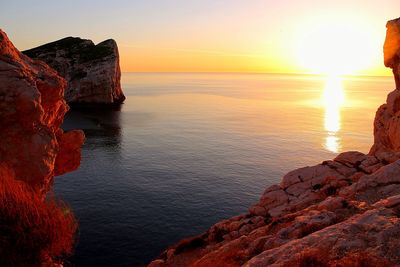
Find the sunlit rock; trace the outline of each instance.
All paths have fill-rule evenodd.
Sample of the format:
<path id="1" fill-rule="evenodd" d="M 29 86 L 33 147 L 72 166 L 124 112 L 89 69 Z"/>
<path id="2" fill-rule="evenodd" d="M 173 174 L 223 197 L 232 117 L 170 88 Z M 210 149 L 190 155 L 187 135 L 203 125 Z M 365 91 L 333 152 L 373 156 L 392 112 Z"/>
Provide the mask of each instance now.
<path id="1" fill-rule="evenodd" d="M 388 22 L 386 26 L 387 30 L 386 37 L 384 45 L 384 62 L 386 67 L 392 68 L 396 84 L 396 88 L 400 90 L 400 18 L 398 18 Z"/>
<path id="2" fill-rule="evenodd" d="M 392 68 L 396 85 L 396 89 L 388 95 L 386 103 L 379 108 L 376 114 L 374 124 L 374 144 L 369 154 L 376 155 L 388 152 L 400 152 L 400 75 L 400 18 L 387 22 L 387 31 L 384 46 L 384 60 L 385 66 Z M 399 157 L 395 155 L 392 161 Z"/>
<path id="3" fill-rule="evenodd" d="M 0 123 L 1 127 L 0 136 L 0 174 L 24 181 L 36 191 L 44 194 L 49 188 L 55 175 L 74 170 L 79 166 L 80 156 L 80 148 L 83 142 L 84 136 L 82 131 L 74 131 L 65 133 L 59 128 L 68 109 L 63 96 L 66 85 L 66 81 L 42 61 L 33 60 L 19 52 L 9 40 L 6 34 L 0 30 Z M 68 163 L 64 165 L 60 168 L 60 163 Z"/>

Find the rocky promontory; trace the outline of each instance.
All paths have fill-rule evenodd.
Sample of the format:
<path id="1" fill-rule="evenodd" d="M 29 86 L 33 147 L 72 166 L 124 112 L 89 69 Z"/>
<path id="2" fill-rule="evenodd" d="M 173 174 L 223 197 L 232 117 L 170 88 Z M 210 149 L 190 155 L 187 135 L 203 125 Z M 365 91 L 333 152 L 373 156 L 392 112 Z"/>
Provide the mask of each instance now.
<path id="1" fill-rule="evenodd" d="M 84 140 L 84 132 L 77 130 L 64 133 L 60 126 L 69 107 L 64 99 L 64 90 L 67 84 L 64 78 L 60 77 L 56 72 L 43 62 L 32 59 L 18 51 L 10 41 L 5 33 L 0 30 L 0 123 L 1 127 L 0 136 L 0 174 L 2 178 L 6 176 L 23 181 L 36 191 L 44 194 L 49 190 L 54 176 L 75 170 L 80 165 L 80 148 Z"/>
<path id="2" fill-rule="evenodd" d="M 161 266 L 285 266 L 289 267 L 298 266 L 400 266 L 400 168 L 400 88 L 399 84 L 400 26 L 400 18 L 387 23 L 387 35 L 384 47 L 385 65 L 392 68 L 396 83 L 396 89 L 388 95 L 387 102 L 378 109 L 374 123 L 374 144 L 368 154 L 355 151 L 343 152 L 333 159 L 324 161 L 320 164 L 291 171 L 282 178 L 281 183 L 268 187 L 261 196 L 260 200 L 249 209 L 247 213 L 219 222 L 200 235 L 183 240 L 164 251 L 159 257 L 148 265 L 152 267 Z"/>
<path id="3" fill-rule="evenodd" d="M 90 40 L 73 37 L 69 37 L 28 50 L 22 52 L 33 59 L 38 59 L 43 61 L 53 68 L 63 77 L 67 80 L 67 86 L 65 92 L 65 98 L 68 103 L 72 105 L 112 105 L 122 103 L 125 99 L 120 82 L 121 76 L 118 47 L 115 41 L 111 39 L 102 42 L 96 45 Z"/>

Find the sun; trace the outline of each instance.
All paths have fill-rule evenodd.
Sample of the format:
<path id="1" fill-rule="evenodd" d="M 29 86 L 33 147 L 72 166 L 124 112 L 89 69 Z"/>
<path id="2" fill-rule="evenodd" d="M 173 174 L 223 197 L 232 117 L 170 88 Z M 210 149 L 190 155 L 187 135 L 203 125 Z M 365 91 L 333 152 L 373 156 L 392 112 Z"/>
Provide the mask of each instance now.
<path id="1" fill-rule="evenodd" d="M 371 40 L 371 35 L 368 31 L 368 27 L 353 19 L 344 17 L 327 16 L 327 17 L 322 16 L 317 19 L 311 20 L 301 26 L 297 35 L 295 55 L 301 67 L 310 73 L 329 75 L 348 75 L 354 74 L 358 71 L 368 68 L 370 64 L 369 55 L 374 54 L 374 41 Z"/>

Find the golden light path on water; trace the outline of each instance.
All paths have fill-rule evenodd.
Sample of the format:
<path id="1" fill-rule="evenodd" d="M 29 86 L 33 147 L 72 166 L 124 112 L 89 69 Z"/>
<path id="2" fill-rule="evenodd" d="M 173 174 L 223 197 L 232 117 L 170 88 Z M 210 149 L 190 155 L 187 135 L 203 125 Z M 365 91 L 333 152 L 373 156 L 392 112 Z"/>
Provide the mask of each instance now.
<path id="1" fill-rule="evenodd" d="M 341 119 L 340 110 L 345 100 L 345 96 L 341 78 L 339 76 L 335 76 L 331 75 L 333 76 L 328 76 L 326 82 L 322 97 L 323 104 L 325 109 L 324 122 L 324 127 L 327 133 L 324 146 L 326 149 L 337 154 L 340 150 L 341 146 L 341 140 L 338 134 L 341 127 Z"/>

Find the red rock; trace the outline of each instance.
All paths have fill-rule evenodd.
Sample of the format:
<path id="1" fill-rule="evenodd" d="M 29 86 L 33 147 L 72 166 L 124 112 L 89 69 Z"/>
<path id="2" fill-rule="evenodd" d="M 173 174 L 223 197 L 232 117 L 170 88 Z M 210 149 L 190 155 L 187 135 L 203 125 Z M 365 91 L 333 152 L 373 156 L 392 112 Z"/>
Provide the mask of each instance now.
<path id="1" fill-rule="evenodd" d="M 54 175 L 74 170 L 79 166 L 80 148 L 84 138 L 82 132 L 62 133 L 60 126 L 68 109 L 63 97 L 66 82 L 62 77 L 58 76 L 56 72 L 44 63 L 40 61 L 32 60 L 18 51 L 9 40 L 6 34 L 0 30 L 0 124 L 3 128 L 0 132 L 0 173 L 12 173 L 15 178 L 24 181 L 37 191 L 43 193 L 48 191 Z M 72 162 L 73 164 L 60 167 L 62 162 Z"/>
<path id="2" fill-rule="evenodd" d="M 55 162 L 55 166 L 54 173 L 57 176 L 69 172 L 78 168 L 80 164 L 81 158 L 80 150 L 82 145 L 84 141 L 84 135 L 83 131 L 78 130 L 74 130 L 69 132 L 62 134 L 59 139 L 59 151 L 56 158 Z"/>
<path id="3" fill-rule="evenodd" d="M 396 88 L 400 89 L 400 78 L 399 80 L 400 72 L 400 66 L 399 68 L 400 62 L 400 18 L 389 21 L 386 26 L 387 28 L 386 37 L 384 45 L 384 62 L 386 67 L 392 68 L 395 79 L 396 84 Z"/>
<path id="4" fill-rule="evenodd" d="M 367 159 L 367 156 L 364 154 L 360 152 L 356 151 L 347 151 L 349 152 L 344 152 L 338 155 L 334 160 L 348 166 L 349 167 L 357 166 L 361 164 L 361 162 L 362 162 Z"/>
<path id="5" fill-rule="evenodd" d="M 369 153 L 371 156 L 381 152 L 389 151 L 400 152 L 400 70 L 400 18 L 397 19 L 387 22 L 387 32 L 384 47 L 384 61 L 386 66 L 392 68 L 396 85 L 396 89 L 388 95 L 386 103 L 379 108 L 376 114 L 374 125 L 374 144 Z"/>

